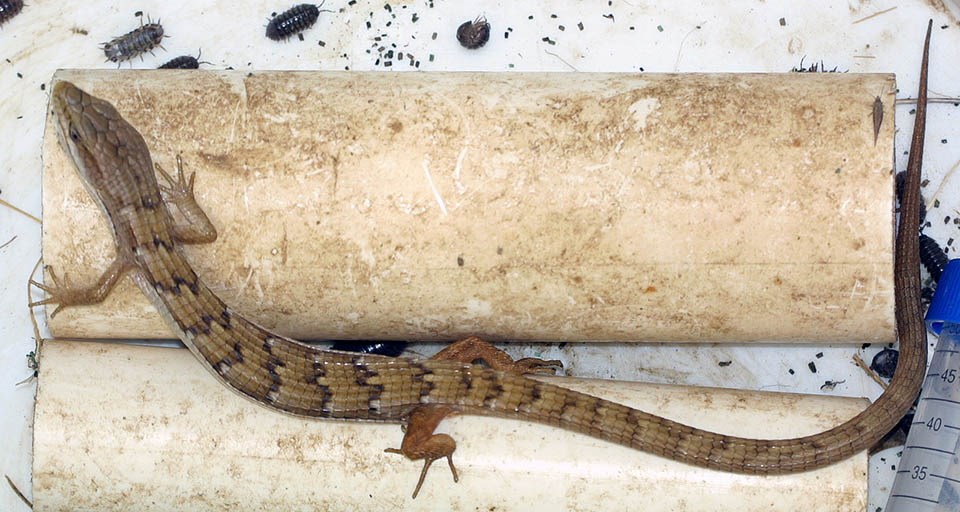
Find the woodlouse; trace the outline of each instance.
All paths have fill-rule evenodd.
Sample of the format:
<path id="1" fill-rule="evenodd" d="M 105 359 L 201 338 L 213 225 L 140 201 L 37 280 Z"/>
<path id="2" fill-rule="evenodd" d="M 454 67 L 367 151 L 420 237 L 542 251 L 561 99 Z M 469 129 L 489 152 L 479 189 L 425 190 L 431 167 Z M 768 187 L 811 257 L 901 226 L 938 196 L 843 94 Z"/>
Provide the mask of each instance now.
<path id="1" fill-rule="evenodd" d="M 920 258 L 921 262 L 927 270 L 934 282 L 938 283 L 941 276 L 949 260 L 944 251 L 934 239 L 924 234 L 920 234 Z"/>
<path id="2" fill-rule="evenodd" d="M 491 27 L 484 16 L 478 16 L 475 20 L 465 22 L 458 27 L 456 37 L 462 46 L 469 49 L 476 49 L 485 45 L 489 39 Z"/>
<path id="3" fill-rule="evenodd" d="M 883 104 L 880 96 L 876 96 L 872 108 L 873 127 L 875 138 L 874 144 L 876 145 L 883 120 L 884 111 L 883 110 Z"/>
<path id="4" fill-rule="evenodd" d="M 147 52 L 151 52 L 156 47 L 161 47 L 160 43 L 164 36 L 164 30 L 160 22 L 153 23 L 149 21 L 146 25 L 141 24 L 139 28 L 103 44 L 104 53 L 109 61 L 120 63 Z"/>
<path id="5" fill-rule="evenodd" d="M 10 20 L 20 12 L 24 5 L 22 0 L 0 0 L 0 25 L 1 25 Z"/>
<path id="6" fill-rule="evenodd" d="M 309 28 L 318 20 L 320 11 L 318 5 L 308 4 L 299 4 L 272 18 L 269 22 L 266 28 L 266 37 L 275 41 L 279 41 L 284 40 Z"/>
<path id="7" fill-rule="evenodd" d="M 179 56 L 159 66 L 158 69 L 198 69 L 200 64 L 203 63 L 209 64 L 211 63 L 199 60 L 203 52 L 198 52 L 198 56 L 194 57 L 190 55 Z"/>

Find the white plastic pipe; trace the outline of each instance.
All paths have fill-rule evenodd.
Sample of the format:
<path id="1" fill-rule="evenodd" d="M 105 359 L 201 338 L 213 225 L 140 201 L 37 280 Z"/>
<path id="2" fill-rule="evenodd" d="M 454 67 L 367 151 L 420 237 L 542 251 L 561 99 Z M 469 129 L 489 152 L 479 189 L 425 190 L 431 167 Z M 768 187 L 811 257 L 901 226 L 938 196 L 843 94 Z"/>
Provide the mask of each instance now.
<path id="1" fill-rule="evenodd" d="M 50 341 L 44 345 L 35 418 L 33 489 L 35 511 L 128 510 L 427 510 L 609 511 L 614 510 L 676 511 L 862 511 L 866 505 L 866 453 L 817 471 L 774 477 L 736 475 L 692 467 L 552 427 L 496 418 L 456 417 L 440 425 L 459 442 L 454 458 L 461 480 L 454 484 L 444 460 L 433 465 L 418 499 L 410 498 L 422 465 L 382 450 L 400 445 L 400 426 L 307 420 L 280 415 L 233 394 L 204 371 L 188 351 L 90 342 Z M 866 404 L 863 400 L 571 379 L 553 381 L 698 426 L 741 436 L 788 437 L 819 432 L 857 414 Z"/>
<path id="2" fill-rule="evenodd" d="M 156 161 L 172 171 L 176 154 L 182 152 L 187 173 L 196 173 L 196 194 L 221 234 L 215 244 L 187 248 L 200 276 L 235 309 L 292 337 L 449 340 L 476 334 L 491 340 L 893 341 L 892 218 L 893 76 L 847 74 L 703 75 L 512 73 L 127 72 L 59 71 L 54 80 L 66 79 L 111 102 L 143 133 Z M 43 147 L 44 261 L 76 282 L 92 282 L 113 258 L 113 244 L 104 221 L 48 127 Z M 102 307 L 66 310 L 49 324 L 58 337 L 171 337 L 159 316 L 128 280 Z M 885 116 L 876 143 L 872 111 L 881 90 Z"/>

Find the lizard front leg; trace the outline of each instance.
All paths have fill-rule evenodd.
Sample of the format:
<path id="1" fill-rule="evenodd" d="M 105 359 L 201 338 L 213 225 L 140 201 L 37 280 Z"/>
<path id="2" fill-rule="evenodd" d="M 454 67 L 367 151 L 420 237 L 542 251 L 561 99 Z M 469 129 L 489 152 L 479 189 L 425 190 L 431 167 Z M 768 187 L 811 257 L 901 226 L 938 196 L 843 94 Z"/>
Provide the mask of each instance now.
<path id="1" fill-rule="evenodd" d="M 58 305 L 50 315 L 52 319 L 62 310 L 69 307 L 99 304 L 103 302 L 124 275 L 128 272 L 137 268 L 137 264 L 130 253 L 120 253 L 101 275 L 95 283 L 89 286 L 73 286 L 66 275 L 61 279 L 50 265 L 45 267 L 51 281 L 49 285 L 31 279 L 29 283 L 41 290 L 48 296 L 41 300 L 30 302 L 29 307 L 54 304 Z M 171 177 L 159 164 L 155 164 L 155 170 L 166 184 L 159 186 L 167 204 L 175 206 L 183 218 L 172 226 L 172 237 L 178 242 L 186 244 L 197 244 L 213 242 L 217 237 L 216 229 L 196 201 L 194 193 L 194 173 L 188 178 L 184 175 L 181 156 L 176 155 L 177 168 L 176 177 Z"/>
<path id="2" fill-rule="evenodd" d="M 166 184 L 160 184 L 160 189 L 166 203 L 175 206 L 181 217 L 173 226 L 173 235 L 177 241 L 186 244 L 197 244 L 210 243 L 216 240 L 218 233 L 209 218 L 196 201 L 194 189 L 195 173 L 191 173 L 187 178 L 184 173 L 181 155 L 179 153 L 176 157 L 177 170 L 175 178 L 170 176 L 160 165 L 155 163 L 155 170 Z"/>

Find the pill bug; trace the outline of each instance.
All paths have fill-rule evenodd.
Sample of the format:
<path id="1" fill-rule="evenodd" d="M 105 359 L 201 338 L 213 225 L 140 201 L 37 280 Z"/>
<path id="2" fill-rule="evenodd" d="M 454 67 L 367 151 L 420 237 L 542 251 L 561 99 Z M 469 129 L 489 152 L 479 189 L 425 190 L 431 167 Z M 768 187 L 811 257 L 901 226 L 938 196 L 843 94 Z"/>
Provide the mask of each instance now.
<path id="1" fill-rule="evenodd" d="M 872 110 L 873 128 L 875 137 L 874 144 L 875 146 L 878 140 L 878 136 L 883 122 L 884 108 L 881 97 L 877 95 L 873 103 Z"/>
<path id="2" fill-rule="evenodd" d="M 275 41 L 279 41 L 284 40 L 309 28 L 318 20 L 320 11 L 318 5 L 308 4 L 299 4 L 272 18 L 268 23 L 266 29 L 266 37 Z"/>
<path id="3" fill-rule="evenodd" d="M 934 239 L 924 234 L 921 234 L 919 244 L 919 254 L 921 262 L 927 270 L 934 282 L 938 283 L 941 276 L 949 260 L 944 251 Z"/>
<path id="4" fill-rule="evenodd" d="M 491 27 L 484 16 L 478 16 L 475 20 L 465 22 L 458 27 L 456 37 L 462 46 L 469 49 L 476 49 L 485 45 L 489 39 Z"/>
<path id="5" fill-rule="evenodd" d="M 22 0 L 0 0 L 0 25 L 1 25 L 13 18 L 20 12 L 24 5 Z"/>
<path id="6" fill-rule="evenodd" d="M 896 195 L 898 202 L 902 203 L 902 192 L 905 184 L 906 172 L 904 171 L 899 171 L 895 177 L 895 185 Z M 925 221 L 926 215 L 926 205 L 922 195 L 919 199 L 920 219 L 920 227 L 922 227 Z"/>
<path id="7" fill-rule="evenodd" d="M 198 69 L 201 63 L 212 64 L 208 62 L 199 60 L 203 52 L 198 51 L 198 56 L 194 57 L 190 55 L 179 56 L 159 66 L 158 69 Z"/>
<path id="8" fill-rule="evenodd" d="M 151 52 L 156 47 L 164 48 L 159 44 L 164 37 L 164 30 L 158 19 L 155 24 L 148 19 L 148 23 L 134 30 L 103 44 L 103 51 L 109 61 L 120 63 L 147 52 Z"/>
<path id="9" fill-rule="evenodd" d="M 898 363 L 899 357 L 899 352 L 896 350 L 886 348 L 875 355 L 870 365 L 870 368 L 883 378 L 888 379 L 892 378 Z"/>

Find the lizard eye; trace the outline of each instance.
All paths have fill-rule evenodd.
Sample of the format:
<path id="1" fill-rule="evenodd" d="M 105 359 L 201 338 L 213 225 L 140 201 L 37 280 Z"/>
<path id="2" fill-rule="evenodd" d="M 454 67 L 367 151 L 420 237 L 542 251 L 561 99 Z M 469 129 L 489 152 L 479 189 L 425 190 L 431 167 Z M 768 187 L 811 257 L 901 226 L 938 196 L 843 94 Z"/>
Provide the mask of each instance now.
<path id="1" fill-rule="evenodd" d="M 81 139 L 81 137 L 79 133 L 73 125 L 71 124 L 69 127 L 69 135 L 71 139 L 75 142 L 79 142 Z"/>

